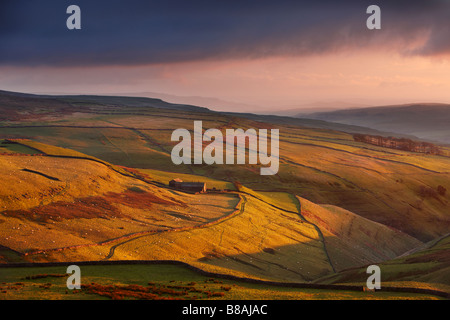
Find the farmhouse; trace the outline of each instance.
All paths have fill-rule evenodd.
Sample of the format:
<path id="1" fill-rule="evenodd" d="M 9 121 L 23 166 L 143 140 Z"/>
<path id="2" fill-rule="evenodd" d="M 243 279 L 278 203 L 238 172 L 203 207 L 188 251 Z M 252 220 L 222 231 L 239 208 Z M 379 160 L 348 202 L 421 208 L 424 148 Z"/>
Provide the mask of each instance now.
<path id="1" fill-rule="evenodd" d="M 199 192 L 201 193 L 206 192 L 206 183 L 202 182 L 183 182 L 181 179 L 178 178 L 174 179 L 169 182 L 169 186 L 176 189 L 185 191 L 190 192 Z"/>

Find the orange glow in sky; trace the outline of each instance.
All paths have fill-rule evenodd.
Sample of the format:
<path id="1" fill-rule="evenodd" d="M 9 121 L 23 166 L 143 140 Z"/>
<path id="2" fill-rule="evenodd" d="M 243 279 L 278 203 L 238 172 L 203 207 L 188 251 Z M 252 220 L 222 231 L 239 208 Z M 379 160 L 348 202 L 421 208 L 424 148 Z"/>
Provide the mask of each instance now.
<path id="1" fill-rule="evenodd" d="M 388 53 L 360 53 L 344 53 L 296 57 L 276 57 L 261 59 L 206 61 L 136 66 L 118 66 L 65 68 L 39 67 L 2 67 L 5 71 L 0 70 L 0 81 L 3 85 L 1 89 L 14 91 L 19 84 L 22 91 L 41 93 L 77 93 L 110 94 L 149 92 L 167 93 L 182 96 L 195 96 L 212 97 L 269 108 L 284 108 L 318 102 L 335 101 L 353 102 L 369 105 L 393 104 L 415 102 L 450 102 L 450 61 L 444 59 L 416 56 L 406 56 Z"/>

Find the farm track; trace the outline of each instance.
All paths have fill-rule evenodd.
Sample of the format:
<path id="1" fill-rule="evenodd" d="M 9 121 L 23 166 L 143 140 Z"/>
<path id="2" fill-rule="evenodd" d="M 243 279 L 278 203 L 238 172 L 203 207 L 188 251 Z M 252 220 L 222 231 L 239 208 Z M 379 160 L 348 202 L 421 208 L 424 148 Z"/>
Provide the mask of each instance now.
<path id="1" fill-rule="evenodd" d="M 229 216 L 227 216 L 225 220 L 219 221 L 220 219 L 202 225 L 185 228 L 179 228 L 155 231 L 147 231 L 125 235 L 121 237 L 104 241 L 104 242 L 78 246 L 71 246 L 62 248 L 46 250 L 42 252 L 67 250 L 93 246 L 101 246 L 113 243 L 117 241 L 126 240 L 121 243 L 115 245 L 111 248 L 107 257 L 102 260 L 108 260 L 113 257 L 116 248 L 127 243 L 152 234 L 171 232 L 179 232 L 186 231 L 208 227 L 210 223 L 218 224 L 226 220 L 234 218 L 233 213 Z M 297 197 L 299 211 L 298 212 L 287 210 L 265 201 L 253 195 L 246 193 L 246 195 L 251 196 L 259 200 L 272 207 L 286 212 L 298 214 L 300 218 L 314 227 L 318 233 L 324 248 L 325 254 L 334 273 L 336 272 L 327 250 L 324 238 L 320 228 L 306 220 L 301 214 L 301 205 L 300 201 Z M 348 151 L 327 147 L 323 147 L 334 150 L 349 153 L 355 156 L 359 156 L 391 162 L 408 165 L 433 173 L 443 173 L 430 170 L 415 165 L 393 160 L 380 159 L 375 157 L 356 154 Z M 368 190 L 360 187 L 348 180 L 332 173 L 297 163 L 291 160 L 287 160 L 287 162 L 321 172 L 322 173 L 330 175 L 353 185 L 362 191 L 371 192 Z M 86 157 L 51 155 L 47 154 L 46 156 L 56 157 L 81 159 L 95 161 L 108 167 L 118 173 L 125 176 L 131 176 L 132 174 L 128 175 L 116 170 L 102 161 Z M 117 127 L 105 127 L 108 128 L 132 130 L 143 137 L 144 134 L 135 128 Z M 150 184 L 161 186 L 145 179 L 134 176 L 132 177 Z M 241 207 L 240 214 L 244 212 L 245 204 L 247 200 L 244 195 L 242 195 L 245 200 Z M 41 253 L 39 252 L 33 252 L 24 255 L 31 255 Z M 311 144 L 311 146 L 322 147 L 317 145 Z M 93 127 L 85 127 L 88 128 L 95 128 Z M 377 199 L 383 202 L 381 199 Z M 37 149 L 36 150 L 43 152 Z"/>
<path id="2" fill-rule="evenodd" d="M 111 247 L 107 256 L 102 261 L 110 260 L 114 255 L 116 249 L 125 244 L 141 238 L 147 236 L 164 233 L 190 231 L 217 225 L 244 213 L 247 200 L 246 196 L 252 197 L 262 202 L 268 206 L 272 207 L 281 211 L 298 215 L 302 221 L 309 224 L 314 227 L 319 236 L 321 242 L 323 246 L 323 250 L 328 262 L 334 273 L 337 273 L 328 252 L 323 234 L 319 227 L 305 219 L 301 214 L 301 204 L 297 197 L 293 196 L 293 200 L 297 202 L 298 211 L 293 211 L 285 209 L 265 201 L 254 195 L 244 192 L 235 193 L 240 197 L 240 200 L 236 207 L 240 208 L 234 211 L 230 214 L 213 221 L 200 225 L 189 227 L 185 227 L 161 230 L 156 231 L 154 230 L 140 232 L 126 235 L 116 238 L 97 243 L 71 246 L 66 247 L 35 251 L 23 255 L 28 256 L 53 252 L 58 252 L 68 250 L 73 250 L 82 248 L 99 246 L 110 245 L 118 241 L 123 241 L 116 244 Z"/>
<path id="3" fill-rule="evenodd" d="M 102 260 L 109 260 L 114 254 L 115 249 L 119 246 L 142 237 L 154 234 L 164 233 L 171 232 L 175 232 L 190 231 L 207 227 L 214 225 L 216 225 L 244 212 L 246 200 L 245 196 L 237 195 L 240 199 L 234 211 L 228 215 L 219 218 L 201 225 L 168 229 L 162 230 L 153 230 L 143 231 L 126 235 L 111 239 L 96 243 L 93 243 L 56 248 L 41 250 L 34 251 L 22 254 L 25 256 L 31 256 L 39 254 L 45 254 L 51 252 L 58 252 L 62 251 L 79 249 L 83 248 L 101 246 L 112 244 L 118 241 L 127 240 L 115 245 L 111 248 L 109 254 Z M 238 209 L 236 208 L 241 207 Z"/>
<path id="4" fill-rule="evenodd" d="M 28 256 L 50 252 L 78 249 L 86 247 L 101 246 L 113 243 L 121 240 L 128 239 L 128 240 L 122 243 L 122 244 L 144 236 L 163 232 L 186 231 L 209 226 L 213 224 L 218 224 L 229 219 L 236 214 L 237 215 L 243 213 L 245 206 L 246 200 L 245 196 L 238 195 L 240 200 L 237 206 L 241 205 L 239 212 L 233 211 L 231 214 L 208 223 L 198 226 L 178 228 L 155 231 L 154 230 L 135 233 L 126 235 L 116 238 L 97 243 L 78 245 L 35 251 L 22 254 Z M 104 165 L 116 172 L 124 176 L 131 177 L 155 186 L 167 188 L 168 187 L 136 176 L 131 173 L 128 175 L 117 170 L 112 166 L 106 164 L 103 161 L 87 157 L 56 155 L 44 154 L 45 156 L 61 158 L 81 159 L 93 161 Z M 119 245 L 115 245 L 114 248 L 105 259 L 109 259 L 113 255 L 114 251 Z M 36 148 L 32 148 L 40 152 L 43 152 Z M 133 239 L 129 239 L 129 238 L 133 237 Z"/>
<path id="5" fill-rule="evenodd" d="M 189 229 L 178 228 L 155 231 L 146 231 L 125 235 L 121 237 L 97 243 L 71 246 L 47 250 L 43 250 L 27 253 L 24 255 L 31 255 L 52 251 L 58 251 L 74 249 L 84 247 L 101 246 L 127 239 L 127 240 L 112 247 L 108 255 L 104 260 L 112 259 L 116 248 L 124 244 L 148 235 L 164 232 L 172 232 L 177 231 L 179 232 L 191 230 L 198 228 L 207 227 L 209 223 L 206 224 L 194 227 L 189 227 Z M 267 202 L 251 194 L 246 193 L 246 195 L 251 196 L 263 202 L 267 205 L 282 211 L 297 214 L 301 219 L 314 227 L 320 238 L 323 245 L 323 250 L 334 273 L 336 273 L 336 270 L 330 257 L 327 249 L 324 236 L 319 227 L 305 219 L 301 214 L 301 204 L 298 198 L 296 198 L 298 202 L 298 211 L 290 211 Z M 103 164 L 121 175 L 131 177 L 152 185 L 159 187 L 167 187 L 165 186 L 127 172 L 128 174 L 121 172 L 112 166 L 105 163 L 101 160 L 88 157 L 69 156 L 59 155 L 54 155 L 44 154 L 47 156 L 53 157 L 68 158 L 81 159 L 94 161 Z M 330 175 L 354 186 L 364 192 L 373 193 L 369 190 L 365 189 L 346 179 L 332 173 L 297 163 L 291 160 L 284 160 L 292 164 L 308 168 L 324 174 Z M 387 203 L 374 194 L 372 195 L 388 207 L 392 209 Z M 114 128 L 119 128 L 136 131 L 142 135 L 144 135 L 137 130 L 132 128 L 118 127 L 111 127 Z M 246 198 L 241 211 L 242 213 L 245 206 Z M 40 149 L 32 148 L 39 152 L 43 152 Z"/>
<path id="6" fill-rule="evenodd" d="M 197 226 L 159 230 L 157 231 L 153 230 L 140 232 L 126 235 L 116 238 L 97 243 L 71 246 L 41 250 L 25 253 L 24 256 L 29 256 L 51 252 L 55 252 L 78 249 L 87 247 L 102 246 L 111 244 L 117 241 L 126 240 L 111 247 L 109 253 L 103 260 L 110 260 L 114 255 L 115 249 L 122 245 L 140 238 L 149 235 L 167 232 L 177 232 L 188 231 L 207 227 L 209 226 L 218 224 L 234 217 L 244 212 L 247 200 L 245 196 L 241 194 L 244 193 L 248 196 L 253 197 L 269 206 L 282 211 L 298 215 L 300 219 L 313 226 L 317 232 L 320 238 L 324 248 L 324 252 L 333 271 L 336 272 L 328 253 L 323 235 L 319 227 L 307 221 L 301 214 L 301 202 L 295 197 L 294 197 L 298 203 L 298 211 L 290 211 L 265 201 L 264 200 L 249 193 L 242 192 L 237 195 L 242 199 L 237 205 L 241 204 L 241 207 L 238 213 L 235 211 L 229 215 L 218 219 L 212 222 Z M 82 157 L 68 156 L 47 155 L 52 157 L 75 158 L 80 158 Z M 102 162 L 94 159 L 86 158 L 81 158 L 88 160 L 95 161 L 107 165 Z M 135 178 L 150 183 L 152 183 L 144 179 Z"/>
<path id="7" fill-rule="evenodd" d="M 212 226 L 217 225 L 221 223 L 237 216 L 243 213 L 245 209 L 245 205 L 247 201 L 245 196 L 238 195 L 240 200 L 236 207 L 240 206 L 239 211 L 235 210 L 230 214 L 213 221 L 211 221 L 202 225 L 195 226 L 189 227 L 177 228 L 165 230 L 154 232 L 149 232 L 146 234 L 142 234 L 115 245 L 111 247 L 109 252 L 107 256 L 102 260 L 108 260 L 112 258 L 114 254 L 116 249 L 120 246 L 124 244 L 138 239 L 142 237 L 160 233 L 177 232 L 190 231 Z"/>

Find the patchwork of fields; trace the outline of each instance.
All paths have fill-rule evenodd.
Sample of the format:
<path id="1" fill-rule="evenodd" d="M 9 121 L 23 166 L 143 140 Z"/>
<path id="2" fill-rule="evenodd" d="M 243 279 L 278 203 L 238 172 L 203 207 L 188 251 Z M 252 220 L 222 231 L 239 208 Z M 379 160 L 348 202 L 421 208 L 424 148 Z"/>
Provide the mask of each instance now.
<path id="1" fill-rule="evenodd" d="M 99 98 L 94 101 L 71 97 L 59 102 L 66 108 L 69 103 L 77 112 L 60 112 L 57 101 L 47 109 L 34 100 L 26 117 L 0 123 L 0 263 L 157 260 L 177 260 L 208 272 L 243 278 L 286 282 L 335 284 L 352 283 L 364 284 L 364 266 L 377 263 L 383 268 L 383 280 L 392 285 L 435 289 L 450 293 L 448 233 L 450 229 L 450 158 L 383 148 L 354 141 L 351 133 L 322 128 L 310 128 L 290 123 L 267 123 L 267 117 L 257 120 L 200 109 L 173 109 L 147 101 L 125 106 L 120 100 L 103 101 Z M 260 176 L 259 165 L 174 165 L 169 157 L 174 144 L 169 137 L 176 128 L 193 129 L 193 120 L 203 120 L 203 129 L 214 128 L 278 128 L 280 132 L 280 170 L 275 176 Z M 353 293 L 340 291 L 285 289 L 243 284 L 228 280 L 220 285 L 233 287 L 228 292 L 212 281 L 196 297 L 233 299 L 259 297 L 293 299 L 427 298 L 421 294 Z M 158 280 L 158 266 L 144 266 L 155 271 L 151 277 L 139 279 L 143 266 L 114 266 L 114 275 L 97 279 L 100 287 L 115 283 L 123 285 L 146 285 L 150 281 L 161 281 L 156 288 L 138 289 L 147 294 L 167 290 L 167 279 Z M 42 282 L 20 280 L 30 269 L 1 268 L 0 283 L 24 282 L 0 296 L 0 299 L 17 297 L 20 293 L 32 299 Z M 169 188 L 167 183 L 174 178 L 206 183 L 210 193 L 192 194 Z M 174 267 L 173 280 L 182 286 L 205 279 Z M 67 297 L 59 277 L 49 277 L 48 298 Z M 111 267 L 89 266 L 92 278 Z M 137 270 L 132 280 L 120 272 L 123 268 Z M 99 296 L 82 293 L 70 298 L 95 298 Z M 183 298 L 194 298 L 196 285 L 189 285 L 195 289 Z M 32 105 L 39 109 L 39 116 L 33 117 Z M 41 269 L 42 274 L 51 274 L 53 269 Z M 120 287 L 116 297 L 126 295 Z"/>

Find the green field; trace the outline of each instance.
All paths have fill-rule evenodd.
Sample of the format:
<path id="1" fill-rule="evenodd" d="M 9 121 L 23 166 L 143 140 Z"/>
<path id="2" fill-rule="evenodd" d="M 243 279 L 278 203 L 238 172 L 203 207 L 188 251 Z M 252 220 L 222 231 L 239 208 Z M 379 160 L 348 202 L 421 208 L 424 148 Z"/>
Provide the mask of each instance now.
<path id="1" fill-rule="evenodd" d="M 448 234 L 450 230 L 450 158 L 383 148 L 354 141 L 351 132 L 364 132 L 365 128 L 278 117 L 219 113 L 200 108 L 171 105 L 159 100 L 115 97 L 65 97 L 58 100 L 35 98 L 27 101 L 27 118 L 15 113 L 14 106 L 0 106 L 15 116 L 14 120 L 0 122 L 0 234 L 0 263 L 147 260 L 178 260 L 209 272 L 262 280 L 309 283 L 356 283 L 363 286 L 366 265 L 377 264 L 383 267 L 384 281 L 396 287 L 404 286 L 436 289 L 450 292 Z M 203 120 L 203 129 L 250 128 L 278 128 L 280 132 L 280 168 L 275 176 L 260 176 L 260 165 L 173 165 L 170 153 L 175 143 L 170 140 L 172 131 L 178 128 L 193 130 L 194 120 Z M 86 269 L 88 280 L 104 287 L 111 284 L 144 286 L 156 281 L 166 288 L 173 280 L 186 287 L 191 281 L 205 282 L 200 275 L 174 266 L 171 280 L 160 272 L 161 266 L 127 266 L 132 272 L 125 274 L 124 267 L 91 266 Z M 269 299 L 297 299 L 410 298 L 411 294 L 341 292 L 266 287 L 222 280 L 228 286 L 237 285 L 213 298 L 234 299 L 263 297 Z M 62 278 L 52 277 L 37 281 L 21 280 L 30 269 L 0 269 L 5 279 L 3 298 L 11 299 L 22 295 L 27 298 L 38 298 L 37 291 L 45 288 L 48 298 L 100 298 L 96 295 L 66 293 Z M 169 188 L 168 182 L 175 178 L 193 182 L 205 182 L 210 193 L 193 194 Z M 204 283 L 206 291 L 220 290 L 219 283 Z M 62 274 L 60 270 L 50 268 L 38 272 Z M 6 289 L 14 282 L 24 282 L 16 288 Z M 77 107 L 77 112 L 67 111 L 67 104 Z M 203 289 L 197 298 L 209 298 Z M 194 298 L 195 289 L 185 297 Z M 151 290 L 139 288 L 143 294 Z"/>
<path id="2" fill-rule="evenodd" d="M 25 145 L 16 143 L 12 143 L 6 140 L 0 140 L 0 153 L 22 154 L 31 155 L 37 154 L 41 153 L 38 150 L 28 147 Z"/>
<path id="3" fill-rule="evenodd" d="M 272 285 L 254 284 L 201 275 L 182 266 L 168 265 L 118 265 L 114 266 L 81 266 L 81 278 L 82 286 L 81 290 L 68 290 L 66 284 L 68 276 L 65 267 L 0 268 L 0 299 L 17 299 L 21 300 L 36 299 L 66 300 L 107 299 L 139 299 L 135 292 L 143 294 L 151 292 L 157 296 L 153 299 L 210 299 L 243 300 L 329 300 L 340 299 L 356 300 L 364 299 L 403 300 L 408 299 L 435 300 L 440 298 L 432 295 L 407 293 L 379 292 L 363 292 L 339 290 L 332 292 L 328 290 L 291 288 Z"/>

